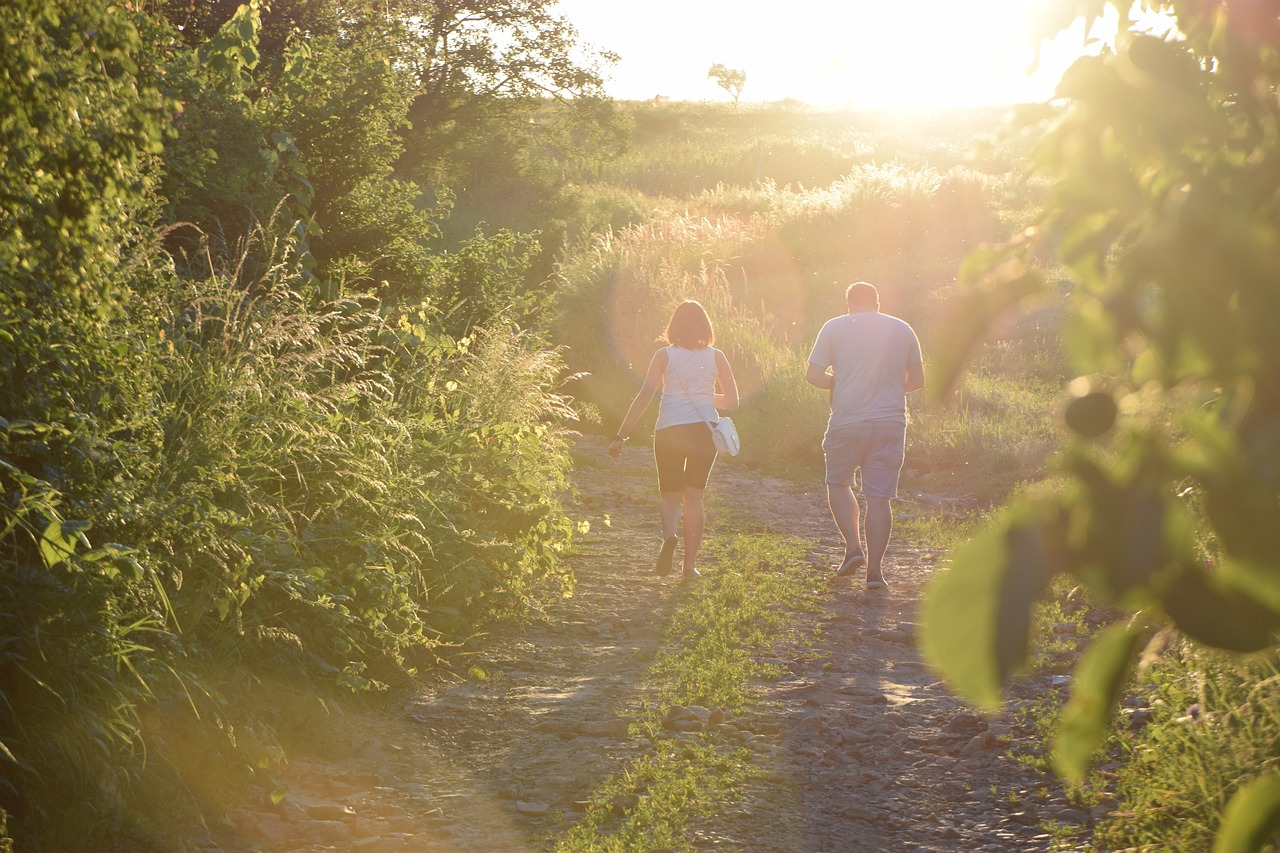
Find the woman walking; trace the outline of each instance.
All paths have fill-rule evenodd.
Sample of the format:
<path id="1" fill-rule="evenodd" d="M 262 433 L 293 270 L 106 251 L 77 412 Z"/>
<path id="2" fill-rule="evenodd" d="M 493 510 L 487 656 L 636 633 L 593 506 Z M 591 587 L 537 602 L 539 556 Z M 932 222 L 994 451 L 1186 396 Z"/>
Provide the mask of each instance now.
<path id="1" fill-rule="evenodd" d="M 683 577 L 688 580 L 700 576 L 696 563 L 704 526 L 704 491 L 717 454 L 708 422 L 717 419 L 717 409 L 731 410 L 738 406 L 738 390 L 729 363 L 722 352 L 715 348 L 713 327 L 703 307 L 697 301 L 685 301 L 675 309 L 664 335 L 668 345 L 655 352 L 641 388 L 629 408 L 608 452 L 613 457 L 620 455 L 623 443 L 661 386 L 662 391 L 654 437 L 654 452 L 658 479 L 663 540 L 656 565 L 657 574 L 664 577 L 672 570 L 674 553 L 682 519 L 684 536 Z"/>

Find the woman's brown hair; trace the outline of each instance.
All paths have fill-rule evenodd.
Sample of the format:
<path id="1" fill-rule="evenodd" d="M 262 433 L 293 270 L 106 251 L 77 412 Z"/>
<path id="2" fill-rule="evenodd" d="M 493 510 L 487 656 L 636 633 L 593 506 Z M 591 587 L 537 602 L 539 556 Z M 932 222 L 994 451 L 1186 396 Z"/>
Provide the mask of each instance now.
<path id="1" fill-rule="evenodd" d="M 665 331 L 665 339 L 669 344 L 686 349 L 700 349 L 714 344 L 714 334 L 711 322 L 703 307 L 698 301 L 686 300 L 676 308 Z"/>

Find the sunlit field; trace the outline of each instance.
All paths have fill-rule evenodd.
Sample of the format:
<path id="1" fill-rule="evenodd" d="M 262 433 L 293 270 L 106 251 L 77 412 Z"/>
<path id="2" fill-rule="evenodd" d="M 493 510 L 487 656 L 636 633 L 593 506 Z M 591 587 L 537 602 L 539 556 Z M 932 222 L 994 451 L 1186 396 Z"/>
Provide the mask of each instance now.
<path id="1" fill-rule="evenodd" d="M 1027 218 L 1036 191 L 1024 181 L 1018 144 L 1002 136 L 1002 110 L 972 110 L 910 117 L 819 111 L 796 105 L 727 107 L 633 104 L 636 145 L 585 185 L 583 215 L 599 217 L 603 208 L 618 214 L 603 231 L 582 235 L 566 252 L 558 274 L 563 278 L 562 317 L 555 333 L 572 369 L 587 374 L 572 391 L 600 419 L 586 428 L 612 431 L 629 402 L 673 305 L 687 297 L 703 302 L 717 326 L 717 341 L 734 364 L 744 402 L 734 418 L 744 432 L 743 461 L 808 477 L 818 473 L 827 402 L 803 381 L 804 365 L 817 328 L 842 310 L 844 286 L 862 279 L 880 288 L 882 309 L 913 324 L 929 361 L 932 342 L 947 322 L 962 257 L 986 241 L 997 241 Z M 964 386 L 947 402 L 913 399 L 906 489 L 958 491 L 974 506 L 992 504 L 1020 482 L 1037 476 L 1057 433 L 1059 385 L 1065 368 L 1056 333 L 1059 312 L 1050 308 L 999 329 Z"/>
<path id="2" fill-rule="evenodd" d="M 1277 165 L 1280 20 L 1273 3 L 1065 2 L 739 4 L 522 0 L 417 3 L 5 0 L 0 14 L 0 668 L 0 852 L 262 848 L 255 834 L 323 831 L 355 815 L 338 802 L 291 813 L 283 773 L 314 730 L 337 733 L 348 709 L 405 727 L 404 698 L 486 683 L 502 667 L 542 689 L 527 631 L 566 628 L 561 664 L 644 641 L 699 649 L 627 669 L 658 703 L 753 709 L 757 682 L 776 668 L 747 666 L 743 654 L 775 655 L 793 616 L 821 634 L 833 531 L 820 498 L 826 397 L 803 381 L 810 346 L 856 280 L 877 286 L 883 311 L 911 323 L 923 343 L 927 388 L 909 397 L 910 424 L 894 534 L 913 571 L 877 630 L 839 618 L 843 639 L 890 643 L 947 702 L 997 708 L 1019 675 L 1053 661 L 1072 675 L 1045 688 L 1025 760 L 1036 773 L 1058 773 L 1083 811 L 1055 840 L 1092 834 L 1099 847 L 1251 853 L 1280 844 L 1280 778 L 1276 774 L 1280 422 L 1280 170 Z M 742 452 L 715 470 L 745 493 L 800 496 L 784 530 L 709 540 L 706 584 L 635 584 L 656 521 L 637 487 L 657 406 L 632 430 L 626 470 L 605 453 L 676 304 L 701 301 L 739 380 Z M 733 792 L 764 778 L 727 751 L 675 750 L 658 706 L 630 720 L 681 761 L 638 761 L 582 806 L 587 819 L 560 850 L 607 849 L 629 797 L 678 850 L 688 821 L 722 811 L 697 791 Z M 408 851 L 435 817 L 418 814 L 405 827 L 367 827 L 362 846 Z M 556 623 L 555 608 L 625 596 L 613 626 Z M 523 832 L 553 807 L 492 800 Z M 467 771 L 468 741 L 414 731 Z M 642 846 L 650 831 L 637 823 L 614 841 Z M 505 650 L 490 671 L 481 657 L 488 641 Z M 820 678 L 797 658 L 780 669 Z M 999 803 L 977 823 L 1004 821 Z"/>

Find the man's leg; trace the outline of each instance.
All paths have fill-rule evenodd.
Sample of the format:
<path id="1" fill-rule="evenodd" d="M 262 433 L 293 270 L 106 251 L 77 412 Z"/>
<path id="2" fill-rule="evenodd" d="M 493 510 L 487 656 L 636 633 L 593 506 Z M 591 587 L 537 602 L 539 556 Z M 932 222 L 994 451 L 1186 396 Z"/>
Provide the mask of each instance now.
<path id="1" fill-rule="evenodd" d="M 845 543 L 845 562 L 851 556 L 864 553 L 861 542 L 860 525 L 860 508 L 855 494 L 851 486 L 827 483 L 827 487 L 829 506 L 834 520 Z"/>
<path id="2" fill-rule="evenodd" d="M 883 581 L 882 561 L 887 549 L 891 534 L 893 517 L 890 499 L 886 498 L 867 496 L 866 534 L 868 551 L 868 565 L 867 578 L 868 582 Z"/>

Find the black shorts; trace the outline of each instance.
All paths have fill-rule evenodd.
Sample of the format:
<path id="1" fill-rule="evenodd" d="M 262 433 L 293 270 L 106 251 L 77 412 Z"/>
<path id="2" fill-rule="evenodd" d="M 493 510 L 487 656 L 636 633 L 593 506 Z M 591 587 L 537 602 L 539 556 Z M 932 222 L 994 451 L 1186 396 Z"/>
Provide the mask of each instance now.
<path id="1" fill-rule="evenodd" d="M 705 422 L 671 426 L 657 430 L 654 435 L 654 451 L 660 492 L 678 492 L 688 488 L 705 489 L 713 465 L 717 455 L 710 429 Z"/>

